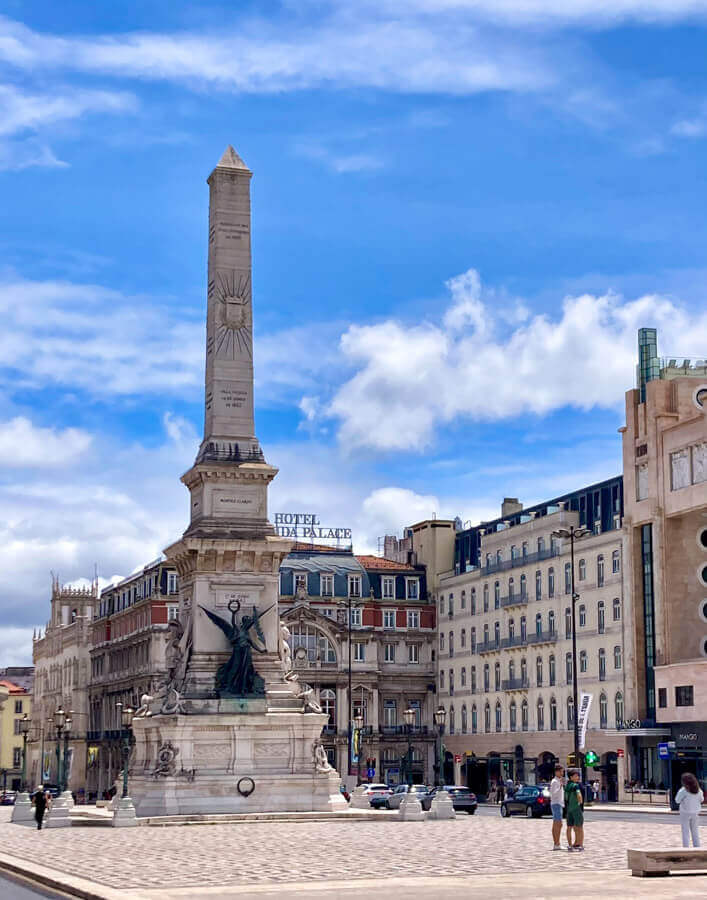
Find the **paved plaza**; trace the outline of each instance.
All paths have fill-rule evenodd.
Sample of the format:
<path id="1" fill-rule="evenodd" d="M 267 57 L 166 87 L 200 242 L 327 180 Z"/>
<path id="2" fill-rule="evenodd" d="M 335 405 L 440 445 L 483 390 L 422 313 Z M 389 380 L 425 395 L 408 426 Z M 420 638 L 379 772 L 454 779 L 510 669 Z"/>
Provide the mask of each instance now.
<path id="1" fill-rule="evenodd" d="M 514 882 L 528 896 L 552 896 L 553 872 L 557 877 L 554 887 L 570 891 L 573 896 L 704 896 L 707 891 L 707 876 L 662 878 L 656 892 L 656 882 L 630 878 L 626 868 L 627 847 L 680 847 L 678 821 L 665 824 L 603 820 L 587 824 L 585 853 L 552 852 L 549 820 L 504 819 L 490 815 L 462 816 L 453 821 L 401 822 L 387 816 L 370 821 L 263 822 L 114 829 L 106 827 L 76 827 L 41 831 L 8 823 L 9 811 L 1 810 L 0 856 L 66 876 L 92 881 L 98 898 L 257 896 L 263 898 L 284 893 L 361 897 L 370 893 L 370 879 L 398 885 L 400 897 L 436 896 L 455 897 L 477 893 L 481 884 L 488 896 L 507 896 Z M 579 892 L 569 882 L 575 877 L 586 887 Z"/>

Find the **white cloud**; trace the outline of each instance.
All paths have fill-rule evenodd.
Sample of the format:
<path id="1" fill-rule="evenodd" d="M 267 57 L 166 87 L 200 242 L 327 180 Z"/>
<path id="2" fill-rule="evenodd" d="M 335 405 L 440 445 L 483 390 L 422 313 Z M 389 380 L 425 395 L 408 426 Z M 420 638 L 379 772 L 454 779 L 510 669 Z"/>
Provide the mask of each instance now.
<path id="1" fill-rule="evenodd" d="M 637 329 L 642 326 L 658 326 L 661 346 L 686 355 L 702 354 L 707 343 L 707 312 L 692 314 L 671 299 L 651 294 L 632 301 L 617 295 L 566 297 L 558 316 L 536 314 L 501 332 L 493 293 L 484 298 L 476 273 L 471 271 L 447 282 L 453 299 L 440 324 L 432 322 L 410 325 L 392 319 L 368 326 L 352 325 L 341 337 L 341 352 L 357 371 L 336 390 L 326 411 L 339 422 L 339 442 L 347 448 L 366 447 L 378 450 L 420 450 L 432 441 L 437 427 L 455 420 L 496 421 L 528 413 L 543 415 L 566 406 L 587 410 L 593 407 L 617 408 L 634 381 Z"/>
<path id="2" fill-rule="evenodd" d="M 69 164 L 57 157 L 49 146 L 36 139 L 16 140 L 0 142 L 0 171 L 18 171 L 28 168 L 36 167 L 49 168 L 66 168 Z"/>
<path id="3" fill-rule="evenodd" d="M 0 629 L 0 658 L 3 668 L 7 666 L 25 666 L 32 665 L 32 643 L 33 627 L 19 627 L 5 626 Z"/>
<path id="4" fill-rule="evenodd" d="M 4 137 L 26 131 L 35 131 L 58 122 L 76 119 L 88 113 L 122 112 L 134 110 L 136 103 L 134 97 L 129 94 L 104 91 L 59 88 L 55 86 L 50 90 L 39 92 L 30 92 L 9 84 L 0 84 L 0 136 Z"/>
<path id="5" fill-rule="evenodd" d="M 91 444 L 92 436 L 84 431 L 74 428 L 59 429 L 34 426 L 29 419 L 19 416 L 5 422 L 0 422 L 0 464 L 12 468 L 51 468 L 63 466 L 74 461 L 85 453 Z"/>

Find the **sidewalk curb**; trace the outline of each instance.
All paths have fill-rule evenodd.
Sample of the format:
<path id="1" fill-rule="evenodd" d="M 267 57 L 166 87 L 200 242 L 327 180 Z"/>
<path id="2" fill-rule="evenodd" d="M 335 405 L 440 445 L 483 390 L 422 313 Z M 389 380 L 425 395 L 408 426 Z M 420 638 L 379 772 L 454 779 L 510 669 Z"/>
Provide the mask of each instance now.
<path id="1" fill-rule="evenodd" d="M 6 872 L 22 876 L 38 885 L 47 887 L 86 900 L 125 900 L 126 896 L 125 892 L 116 890 L 107 886 L 99 885 L 86 879 L 74 876 L 64 872 L 58 873 L 38 864 L 0 853 L 0 872 Z"/>

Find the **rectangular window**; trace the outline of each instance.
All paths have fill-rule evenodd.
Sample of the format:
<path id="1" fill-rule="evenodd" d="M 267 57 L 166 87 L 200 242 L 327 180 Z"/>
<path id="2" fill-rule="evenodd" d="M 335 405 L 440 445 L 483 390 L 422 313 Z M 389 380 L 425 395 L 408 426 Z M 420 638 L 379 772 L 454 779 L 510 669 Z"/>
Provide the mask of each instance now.
<path id="1" fill-rule="evenodd" d="M 387 643 L 384 646 L 384 661 L 388 663 L 395 663 L 395 644 Z"/>
<path id="2" fill-rule="evenodd" d="M 416 629 L 420 627 L 420 615 L 419 610 L 407 610 L 407 627 L 412 629 Z"/>
<path id="3" fill-rule="evenodd" d="M 358 575 L 350 575 L 348 584 L 349 588 L 349 596 L 354 597 L 361 597 L 361 577 Z"/>
<path id="4" fill-rule="evenodd" d="M 365 644 L 362 642 L 353 642 L 353 657 L 356 662 L 361 662 L 365 661 Z"/>
<path id="5" fill-rule="evenodd" d="M 19 735 L 21 733 L 20 728 L 21 719 L 15 719 L 14 722 L 14 733 L 15 735 Z"/>
<path id="6" fill-rule="evenodd" d="M 383 599 L 393 599 L 395 596 L 395 581 L 394 577 L 388 576 L 384 576 L 382 579 L 382 595 Z"/>
<path id="7" fill-rule="evenodd" d="M 692 446 L 692 469 L 693 483 L 696 484 L 707 481 L 707 442 L 703 442 Z"/>
<path id="8" fill-rule="evenodd" d="M 658 689 L 658 698 L 659 708 L 667 708 L 667 688 L 662 687 Z"/>
<path id="9" fill-rule="evenodd" d="M 397 726 L 397 700 L 384 700 L 384 726 L 391 728 Z"/>
<path id="10" fill-rule="evenodd" d="M 175 573 L 168 573 L 168 593 L 173 594 L 177 593 L 178 589 L 177 574 Z"/>
<path id="11" fill-rule="evenodd" d="M 321 614 L 329 618 L 334 618 L 334 612 L 333 608 L 329 607 L 325 607 L 320 610 Z"/>
<path id="12" fill-rule="evenodd" d="M 415 578 L 416 579 L 407 579 L 407 599 L 412 599 L 417 600 L 419 596 L 419 580 Z"/>
<path id="13" fill-rule="evenodd" d="M 22 748 L 16 746 L 13 750 L 13 768 L 19 768 L 22 764 Z"/>
<path id="14" fill-rule="evenodd" d="M 321 596 L 325 596 L 329 597 L 334 596 L 334 578 L 332 574 L 320 574 L 320 584 Z"/>
<path id="15" fill-rule="evenodd" d="M 23 710 L 23 701 L 21 700 L 16 700 L 15 703 L 15 713 L 18 714 L 22 714 Z"/>
<path id="16" fill-rule="evenodd" d="M 167 617 L 169 622 L 178 618 L 178 614 L 179 608 L 177 604 L 171 604 L 167 606 Z"/>
<path id="17" fill-rule="evenodd" d="M 677 707 L 690 707 L 694 705 L 694 689 L 692 685 L 687 686 L 676 686 L 675 691 L 675 702 Z"/>
<path id="18" fill-rule="evenodd" d="M 362 622 L 361 613 L 361 609 L 358 607 L 352 607 L 350 611 L 351 623 L 352 627 L 355 626 L 360 627 Z"/>
<path id="19" fill-rule="evenodd" d="M 383 627 L 386 629 L 395 629 L 396 623 L 396 611 L 387 609 L 383 611 Z"/>
<path id="20" fill-rule="evenodd" d="M 671 472 L 671 486 L 672 490 L 677 490 L 689 486 L 691 482 L 691 467 L 690 450 L 687 448 L 670 454 Z"/>
<path id="21" fill-rule="evenodd" d="M 408 644 L 408 662 L 412 664 L 419 664 L 419 644 Z"/>

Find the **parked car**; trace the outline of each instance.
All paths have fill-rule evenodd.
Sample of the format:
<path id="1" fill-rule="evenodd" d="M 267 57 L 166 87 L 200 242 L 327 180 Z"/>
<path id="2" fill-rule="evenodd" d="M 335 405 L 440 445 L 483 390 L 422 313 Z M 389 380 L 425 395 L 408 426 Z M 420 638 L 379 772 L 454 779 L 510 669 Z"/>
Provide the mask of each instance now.
<path id="1" fill-rule="evenodd" d="M 466 812 L 471 815 L 475 814 L 478 804 L 477 796 L 465 786 L 459 785 L 446 785 L 441 788 L 437 787 L 432 788 L 421 801 L 424 810 L 430 810 L 432 801 L 439 790 L 444 790 L 449 794 L 455 811 Z"/>
<path id="2" fill-rule="evenodd" d="M 0 805 L 6 806 L 15 804 L 16 796 L 16 791 L 5 791 L 0 798 Z"/>
<path id="3" fill-rule="evenodd" d="M 371 806 L 375 808 L 398 809 L 405 795 L 409 793 L 413 793 L 417 795 L 418 799 L 422 802 L 423 797 L 428 793 L 428 786 L 421 784 L 416 784 L 409 786 L 405 784 L 394 786 L 391 795 L 376 797 L 371 800 Z"/>
<path id="4" fill-rule="evenodd" d="M 385 799 L 393 793 L 392 789 L 386 784 L 379 783 L 363 784 L 364 789 L 363 794 L 367 796 L 373 807 L 373 800 L 382 798 Z"/>
<path id="5" fill-rule="evenodd" d="M 521 787 L 512 798 L 505 799 L 501 805 L 501 816 L 506 817 L 515 814 L 522 814 L 529 818 L 551 815 L 550 795 L 549 786 L 542 784 L 538 785 L 526 785 Z"/>

